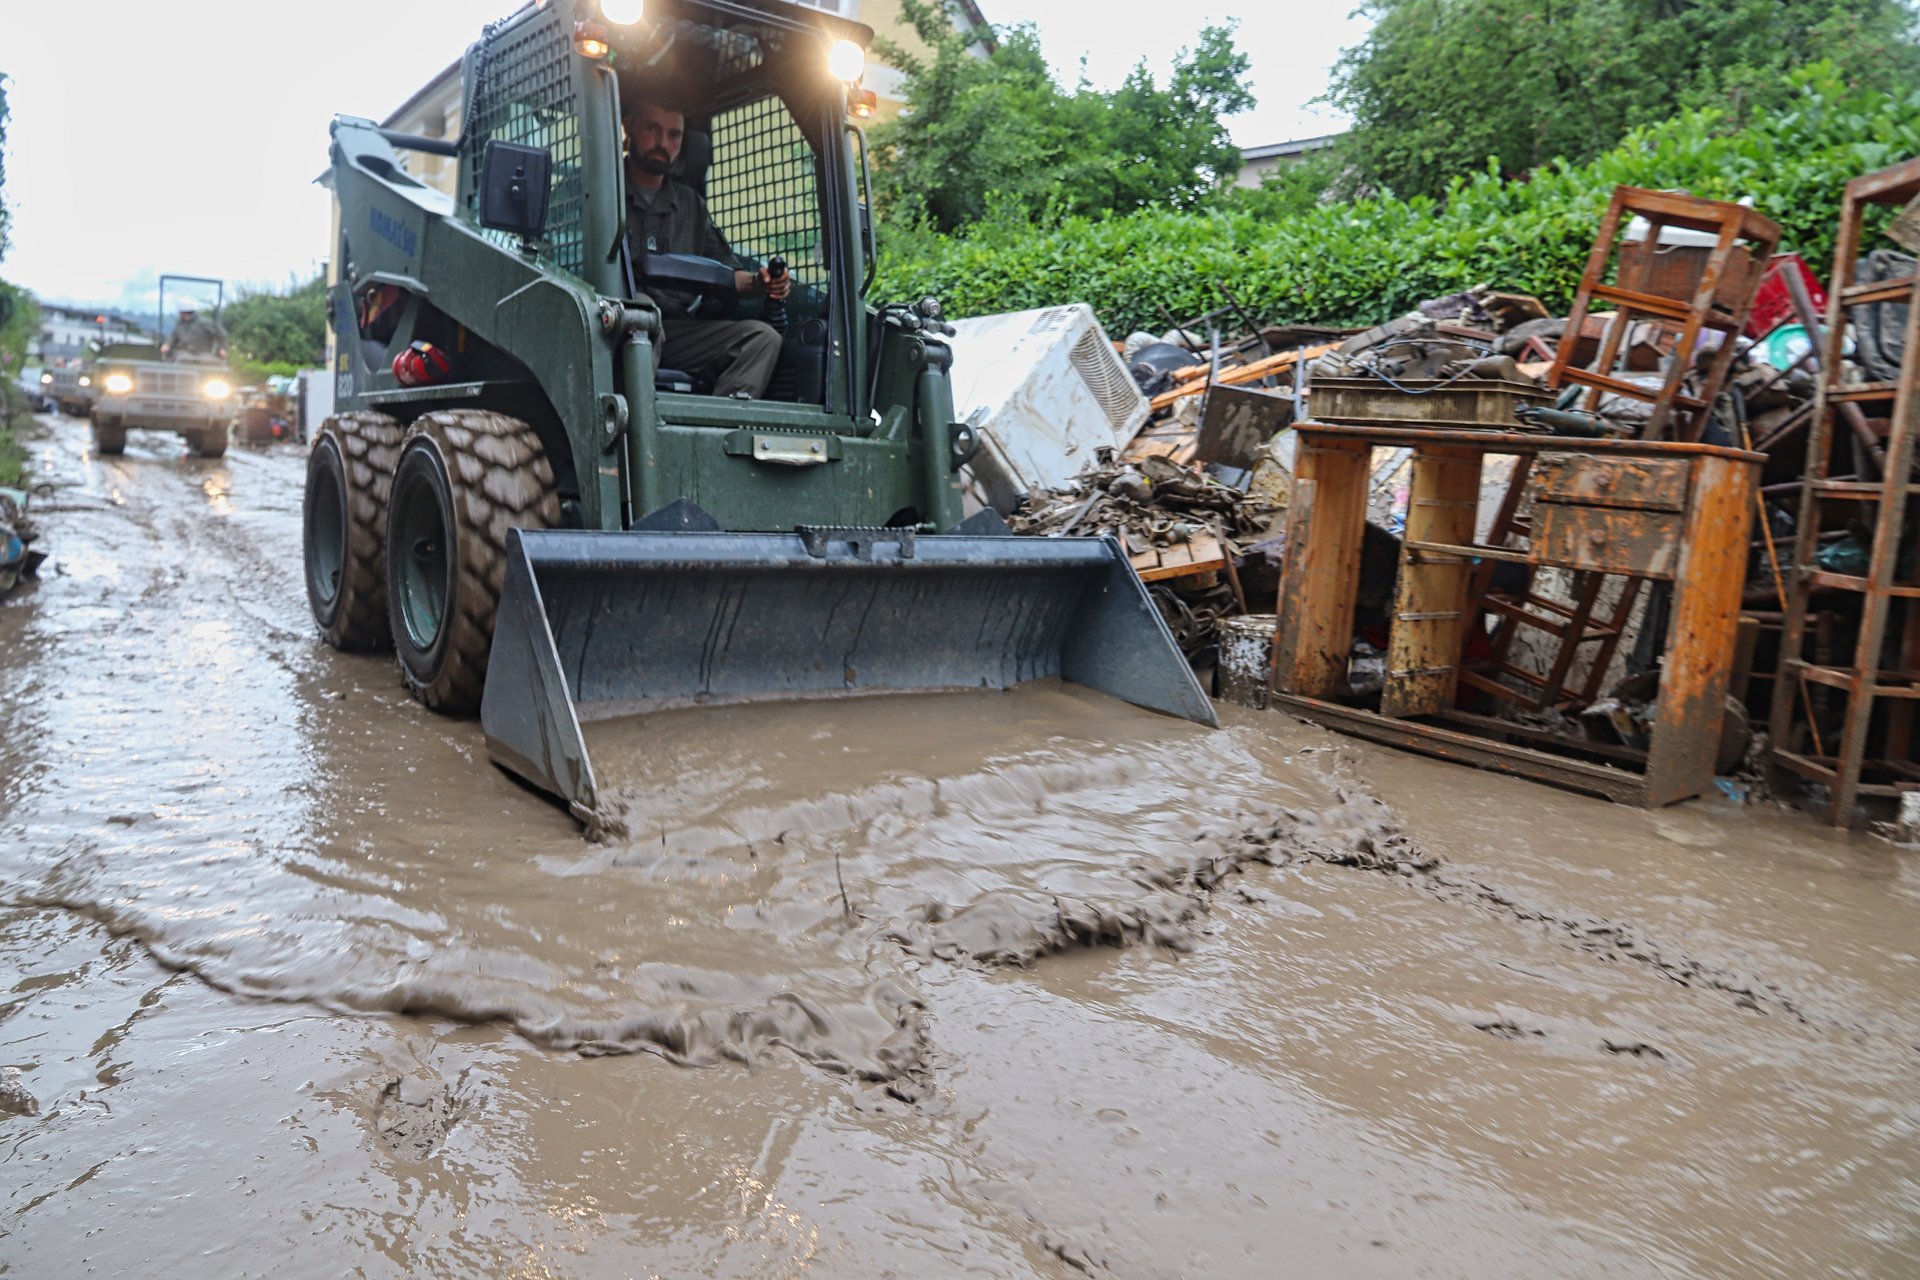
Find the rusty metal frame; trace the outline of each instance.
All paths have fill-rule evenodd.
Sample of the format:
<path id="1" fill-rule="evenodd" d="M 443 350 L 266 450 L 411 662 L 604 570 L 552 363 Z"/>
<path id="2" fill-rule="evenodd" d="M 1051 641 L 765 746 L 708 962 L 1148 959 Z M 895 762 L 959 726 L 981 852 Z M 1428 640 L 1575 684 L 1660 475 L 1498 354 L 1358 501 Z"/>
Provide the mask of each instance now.
<path id="1" fill-rule="evenodd" d="M 1920 665 L 1920 587 L 1895 581 L 1909 498 L 1920 486 L 1911 482 L 1920 417 L 1920 272 L 1904 280 L 1853 285 L 1867 211 L 1874 206 L 1901 206 L 1920 196 L 1919 157 L 1849 181 L 1843 195 L 1808 450 L 1778 677 L 1775 682 L 1770 723 L 1774 764 L 1829 788 L 1828 819 L 1833 826 L 1850 826 L 1860 796 L 1897 796 L 1920 788 L 1920 770 L 1913 765 L 1912 706 L 1920 691 L 1914 672 Z M 1843 380 L 1847 307 L 1905 297 L 1909 305 L 1907 342 L 1898 379 L 1888 383 L 1850 385 Z M 1823 502 L 1874 502 L 1877 507 L 1867 575 L 1856 576 L 1820 571 L 1816 559 Z M 1860 620 L 1851 665 L 1841 667 L 1804 656 L 1811 597 L 1816 588 L 1839 589 L 1861 596 Z M 1893 404 L 1880 482 L 1834 481 L 1828 477 L 1837 419 L 1858 438 L 1865 401 Z M 1799 749 L 1801 730 L 1811 726 L 1800 712 L 1813 690 L 1840 690 L 1846 704 L 1836 753 L 1807 755 Z M 1883 699 L 1889 701 L 1883 758 L 1871 760 L 1865 755 L 1876 706 Z M 1899 650 L 1896 668 L 1882 666 L 1888 625 L 1898 626 Z M 1867 770 L 1895 781 L 1863 782 Z"/>

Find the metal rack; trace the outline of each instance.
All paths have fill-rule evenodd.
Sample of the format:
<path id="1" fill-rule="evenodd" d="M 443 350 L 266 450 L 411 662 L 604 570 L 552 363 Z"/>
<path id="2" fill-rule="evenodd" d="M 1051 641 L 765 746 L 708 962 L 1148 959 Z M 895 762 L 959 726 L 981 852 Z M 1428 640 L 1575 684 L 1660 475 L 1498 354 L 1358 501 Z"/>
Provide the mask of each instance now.
<path id="1" fill-rule="evenodd" d="M 1821 366 L 1800 506 L 1779 677 L 1774 688 L 1771 725 L 1774 765 L 1829 787 L 1829 820 L 1836 826 L 1849 825 L 1860 796 L 1895 797 L 1920 788 L 1912 730 L 1914 700 L 1920 699 L 1920 583 L 1900 564 L 1903 546 L 1915 542 L 1906 531 L 1908 496 L 1920 488 L 1913 476 L 1915 437 L 1920 424 L 1920 274 L 1864 285 L 1853 284 L 1866 217 L 1875 206 L 1904 205 L 1920 194 L 1920 158 L 1849 181 L 1844 193 L 1824 332 Z M 1907 343 L 1896 380 L 1848 385 L 1843 357 L 1848 307 L 1905 299 L 1909 307 Z M 1851 665 L 1841 667 L 1809 659 L 1805 650 L 1811 600 L 1817 590 L 1859 597 L 1859 622 Z M 1891 406 L 1879 480 L 1835 480 L 1828 477 L 1836 419 L 1857 432 L 1867 405 Z M 1874 513 L 1866 574 L 1853 576 L 1822 568 L 1817 561 L 1823 516 L 1835 504 Z M 1836 690 L 1844 702 L 1837 743 L 1826 743 L 1814 716 Z M 1870 761 L 1866 751 L 1876 728 L 1881 752 Z M 1890 664 L 1885 653 L 1891 625 L 1897 652 Z"/>

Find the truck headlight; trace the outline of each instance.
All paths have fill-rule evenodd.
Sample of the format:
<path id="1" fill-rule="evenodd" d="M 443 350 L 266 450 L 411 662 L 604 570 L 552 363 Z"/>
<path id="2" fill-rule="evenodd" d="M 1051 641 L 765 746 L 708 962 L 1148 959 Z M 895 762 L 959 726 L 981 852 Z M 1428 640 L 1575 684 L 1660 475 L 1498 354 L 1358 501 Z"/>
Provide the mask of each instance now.
<path id="1" fill-rule="evenodd" d="M 213 400 L 222 400 L 228 397 L 231 391 L 229 384 L 222 380 L 212 379 L 202 385 L 202 394 L 207 398 Z"/>
<path id="2" fill-rule="evenodd" d="M 83 387 L 87 387 L 91 385 L 91 377 L 83 375 L 78 378 L 78 386 Z"/>
<path id="3" fill-rule="evenodd" d="M 834 78 L 850 83 L 858 81 L 864 73 L 865 52 L 859 45 L 849 40 L 842 39 L 834 42 L 828 53 L 828 71 Z"/>
<path id="4" fill-rule="evenodd" d="M 49 373 L 43 373 L 40 379 L 41 385 L 49 385 L 54 381 L 53 376 Z"/>
<path id="5" fill-rule="evenodd" d="M 615 25 L 628 26 L 639 22 L 645 13 L 645 0 L 601 0 L 600 9 L 604 20 Z"/>
<path id="6" fill-rule="evenodd" d="M 128 394 L 133 388 L 134 384 L 132 379 L 129 375 L 122 373 L 111 373 L 104 379 L 104 390 L 111 395 L 121 395 Z"/>

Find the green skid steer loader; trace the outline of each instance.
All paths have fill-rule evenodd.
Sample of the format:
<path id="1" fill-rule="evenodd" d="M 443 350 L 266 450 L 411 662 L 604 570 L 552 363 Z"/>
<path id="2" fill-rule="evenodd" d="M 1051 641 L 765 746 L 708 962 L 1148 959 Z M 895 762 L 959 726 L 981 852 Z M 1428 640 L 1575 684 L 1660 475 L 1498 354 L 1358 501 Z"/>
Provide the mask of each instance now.
<path id="1" fill-rule="evenodd" d="M 457 139 L 412 138 L 348 116 L 332 123 L 332 184 L 341 216 L 329 310 L 336 341 L 336 409 L 310 445 L 303 537 L 308 598 L 323 637 L 341 649 L 395 648 L 406 683 L 429 707 L 479 715 L 494 760 L 593 819 L 598 799 L 581 720 L 707 702 L 1010 686 L 1054 676 L 1209 725 L 1214 713 L 1117 543 L 1105 538 L 1012 538 L 989 512 L 963 523 L 958 472 L 978 445 L 951 408 L 949 331 L 934 300 L 867 305 L 873 262 L 864 137 L 850 118 L 871 97 L 857 86 L 870 29 L 782 0 L 541 0 L 489 26 L 464 57 L 462 127 Z M 669 105 L 686 127 L 670 180 L 701 195 L 732 261 L 662 251 L 629 233 L 621 102 Z M 778 332 L 778 358 L 762 396 L 718 395 L 676 364 L 663 299 L 702 317 L 763 320 Z M 458 175 L 452 199 L 410 175 L 402 151 L 450 159 Z M 784 265 L 791 291 L 778 307 L 737 282 Z"/>

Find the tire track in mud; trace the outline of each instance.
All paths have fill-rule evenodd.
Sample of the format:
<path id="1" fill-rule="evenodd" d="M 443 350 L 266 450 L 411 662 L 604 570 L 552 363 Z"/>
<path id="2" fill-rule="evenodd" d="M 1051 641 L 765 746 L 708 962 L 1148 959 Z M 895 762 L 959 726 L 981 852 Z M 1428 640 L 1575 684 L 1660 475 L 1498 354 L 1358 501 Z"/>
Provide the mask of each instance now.
<path id="1" fill-rule="evenodd" d="M 1379 798 L 1334 785 L 1335 802 L 1323 809 L 1298 808 L 1224 834 L 1198 834 L 1193 854 L 1176 862 L 1127 867 L 1112 894 L 1069 894 L 1030 889 L 993 889 L 959 906 L 931 901 L 886 912 L 865 935 L 918 959 L 991 968 L 1028 967 L 1067 950 L 1153 946 L 1186 953 L 1203 945 L 1215 895 L 1254 867 L 1326 866 L 1393 877 L 1440 900 L 1543 929 L 1554 942 L 1607 963 L 1628 963 L 1680 987 L 1715 991 L 1747 1011 L 1778 1013 L 1817 1030 L 1869 1034 L 1862 1024 L 1809 1011 L 1782 988 L 1662 945 L 1627 923 L 1537 909 L 1480 880 L 1447 871 L 1438 857 L 1419 848 Z M 876 977 L 862 1004 L 888 1026 L 876 1035 L 850 1027 L 848 1013 L 799 992 L 685 991 L 691 1010 L 655 1000 L 606 1019 L 580 1016 L 491 983 L 448 974 L 389 974 L 385 980 L 339 990 L 264 988 L 166 941 L 141 914 L 48 886 L 37 892 L 15 893 L 4 906 L 70 911 L 139 944 L 166 969 L 189 973 L 226 994 L 249 1000 L 311 1004 L 340 1014 L 438 1017 L 469 1024 L 500 1023 L 541 1048 L 590 1056 L 649 1052 L 678 1065 L 752 1064 L 774 1049 L 910 1104 L 924 1100 L 936 1084 L 938 1051 L 927 1023 L 932 1012 L 907 976 Z M 851 908 L 840 929 L 873 919 L 866 908 Z"/>
<path id="2" fill-rule="evenodd" d="M 1225 838 L 1197 835 L 1194 841 L 1212 846 L 1177 864 L 1132 867 L 1127 874 L 1142 894 L 1134 901 L 1020 891 L 992 891 L 965 904 L 924 903 L 885 929 L 883 935 L 917 957 L 993 967 L 1030 966 L 1048 955 L 1077 948 L 1150 944 L 1188 952 L 1199 946 L 1213 897 L 1229 881 L 1256 865 L 1277 868 L 1314 864 L 1395 877 L 1443 902 L 1477 909 L 1519 924 L 1538 925 L 1553 942 L 1606 963 L 1626 963 L 1682 988 L 1708 990 L 1727 996 L 1742 1010 L 1783 1015 L 1811 1029 L 1856 1035 L 1893 1034 L 1859 1019 L 1816 1012 L 1775 983 L 1706 960 L 1658 940 L 1632 923 L 1532 906 L 1511 893 L 1471 876 L 1449 871 L 1438 856 L 1417 846 L 1384 801 L 1328 780 L 1338 801 L 1325 810 L 1285 809 L 1272 821 L 1254 823 Z"/>
<path id="3" fill-rule="evenodd" d="M 189 975 L 230 997 L 264 1003 L 310 1005 L 339 1015 L 438 1018 L 465 1025 L 500 1024 L 540 1048 L 592 1057 L 649 1053 L 682 1067 L 702 1067 L 727 1062 L 752 1068 L 769 1051 L 783 1050 L 825 1072 L 877 1087 L 901 1102 L 919 1102 L 933 1080 L 923 1001 L 897 983 L 878 981 L 865 1006 L 891 1028 L 878 1036 L 849 1027 L 852 1012 L 792 990 L 756 998 L 751 994 L 682 992 L 699 1009 L 680 1013 L 662 1003 L 605 1018 L 571 1015 L 493 984 L 450 975 L 397 976 L 362 988 L 328 991 L 315 988 L 276 990 L 255 984 L 169 943 L 136 913 L 57 891 L 18 894 L 0 902 L 0 908 L 58 910 L 89 920 L 114 938 L 135 942 L 163 969 Z"/>

